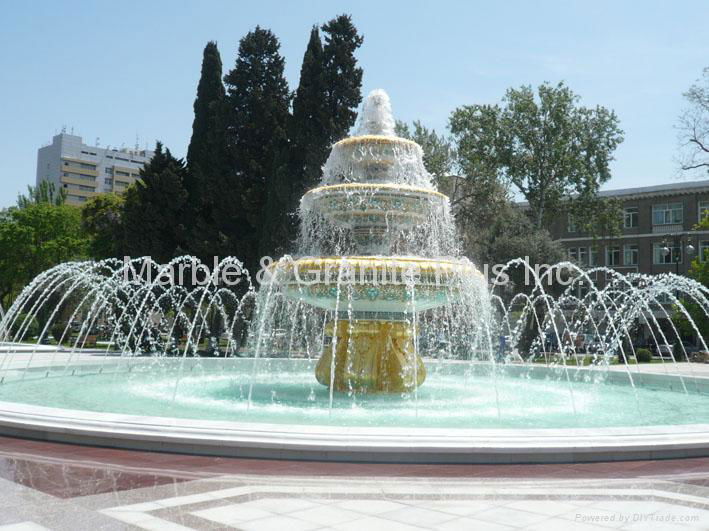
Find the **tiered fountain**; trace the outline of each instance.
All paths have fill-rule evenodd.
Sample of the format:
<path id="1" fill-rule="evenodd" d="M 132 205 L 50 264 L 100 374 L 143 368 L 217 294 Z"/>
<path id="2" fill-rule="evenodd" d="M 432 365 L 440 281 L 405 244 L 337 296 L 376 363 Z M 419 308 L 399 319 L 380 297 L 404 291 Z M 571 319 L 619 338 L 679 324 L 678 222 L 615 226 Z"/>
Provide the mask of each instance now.
<path id="1" fill-rule="evenodd" d="M 224 257 L 203 286 L 158 281 L 167 273 L 197 260 L 186 255 L 161 265 L 145 257 L 126 263 L 117 260 L 63 263 L 35 277 L 0 319 L 0 434 L 121 447 L 259 457 L 412 462 L 506 462 L 598 460 L 709 455 L 709 378 L 691 374 L 694 364 L 661 358 L 660 374 L 635 363 L 632 326 L 644 322 L 657 352 L 679 343 L 678 359 L 687 360 L 674 319 L 680 314 L 696 333 L 700 332 L 685 304 L 709 316 L 709 289 L 689 278 L 672 275 L 623 275 L 609 268 L 585 270 L 567 262 L 554 265 L 548 275 L 562 268 L 573 281 L 561 294 L 548 293 L 543 279 L 522 259 L 511 260 L 499 273 L 526 267 L 532 284 L 518 294 L 491 295 L 482 274 L 460 254 L 447 198 L 435 190 L 416 143 L 396 137 L 388 96 L 376 90 L 366 99 L 357 136 L 336 143 L 324 168 L 321 185 L 303 195 L 298 257 L 285 256 L 254 276 L 264 278 L 257 292 L 249 283 L 243 291 L 219 284 L 220 272 L 241 264 L 236 257 Z M 153 279 L 129 274 L 146 263 Z M 580 348 L 575 339 L 588 336 L 594 351 Z M 105 343 L 100 351 L 83 348 L 100 337 Z M 591 281 L 596 274 L 607 280 L 601 289 Z"/>
<path id="2" fill-rule="evenodd" d="M 381 392 L 409 392 L 424 381 L 427 372 L 416 348 L 415 314 L 448 303 L 459 296 L 458 289 L 461 282 L 476 280 L 484 287 L 482 276 L 470 262 L 436 256 L 445 252 L 452 253 L 455 240 L 448 198 L 436 190 L 423 164 L 421 147 L 414 142 L 396 136 L 389 98 L 383 90 L 373 90 L 366 100 L 357 135 L 335 143 L 325 166 L 321 186 L 307 192 L 300 201 L 304 245 L 312 254 L 335 248 L 341 256 L 299 259 L 287 265 L 286 295 L 333 312 L 333 320 L 325 326 L 328 339 L 316 370 L 317 381 L 338 391 Z M 338 234 L 337 243 L 333 246 L 333 234 Z"/>

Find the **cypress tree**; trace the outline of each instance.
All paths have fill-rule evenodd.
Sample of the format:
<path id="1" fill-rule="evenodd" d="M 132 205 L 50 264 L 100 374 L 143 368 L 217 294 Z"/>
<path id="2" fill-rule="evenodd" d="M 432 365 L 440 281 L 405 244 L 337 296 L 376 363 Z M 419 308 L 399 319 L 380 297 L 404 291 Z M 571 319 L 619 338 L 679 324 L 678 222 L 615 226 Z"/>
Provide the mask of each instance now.
<path id="1" fill-rule="evenodd" d="M 310 38 L 304 57 L 300 73 L 300 81 L 293 100 L 293 114 L 291 138 L 293 139 L 293 168 L 296 172 L 293 178 L 298 180 L 295 193 L 300 194 L 317 183 L 321 173 L 321 169 L 328 155 L 330 147 L 330 115 L 327 100 L 328 93 L 324 75 L 324 60 L 322 44 L 318 27 L 314 26 L 311 31 Z"/>
<path id="2" fill-rule="evenodd" d="M 197 94 L 194 103 L 194 117 L 191 137 L 186 156 L 188 171 L 185 186 L 191 200 L 200 198 L 208 180 L 210 171 L 214 169 L 215 158 L 219 156 L 218 135 L 219 112 L 221 111 L 225 95 L 225 91 L 222 81 L 222 62 L 216 42 L 210 42 L 204 48 L 200 79 L 197 88 Z"/>
<path id="3" fill-rule="evenodd" d="M 185 181 L 185 186 L 188 196 L 189 234 L 189 250 L 203 260 L 211 260 L 211 256 L 220 252 L 218 232 L 213 220 L 214 198 L 219 196 L 222 176 L 228 174 L 229 164 L 226 149 L 224 130 L 225 89 L 222 80 L 222 62 L 216 42 L 210 42 L 204 47 L 201 74 L 194 103 L 194 118 L 190 143 L 187 152 L 187 171 Z"/>
<path id="4" fill-rule="evenodd" d="M 287 130 L 289 117 L 290 94 L 284 75 L 284 59 L 279 53 L 280 43 L 271 31 L 257 27 L 241 40 L 235 66 L 224 78 L 227 89 L 226 102 L 228 109 L 227 141 L 234 171 L 220 189 L 220 199 L 215 208 L 217 224 L 227 238 L 231 252 L 244 259 L 251 270 L 257 265 L 259 252 L 268 253 L 276 236 L 271 230 L 270 216 L 287 209 L 283 203 L 281 186 L 276 186 L 276 176 L 282 175 L 284 153 L 288 146 Z"/>
<path id="5" fill-rule="evenodd" d="M 149 255 L 156 261 L 165 262 L 184 253 L 186 235 L 185 222 L 185 209 L 188 198 L 184 185 L 185 167 L 182 160 L 174 158 L 168 149 L 163 149 L 162 144 L 158 141 L 153 159 L 140 172 L 140 179 L 127 189 L 123 210 L 124 244 L 125 253 L 134 257 Z"/>
<path id="6" fill-rule="evenodd" d="M 363 71 L 358 65 L 354 54 L 363 42 L 363 37 L 359 35 L 349 15 L 340 15 L 322 26 L 325 42 L 323 49 L 324 67 L 324 74 L 327 90 L 326 100 L 328 105 L 331 121 L 329 130 L 331 143 L 344 137 L 355 122 L 357 114 L 356 110 L 362 99 L 361 90 Z"/>

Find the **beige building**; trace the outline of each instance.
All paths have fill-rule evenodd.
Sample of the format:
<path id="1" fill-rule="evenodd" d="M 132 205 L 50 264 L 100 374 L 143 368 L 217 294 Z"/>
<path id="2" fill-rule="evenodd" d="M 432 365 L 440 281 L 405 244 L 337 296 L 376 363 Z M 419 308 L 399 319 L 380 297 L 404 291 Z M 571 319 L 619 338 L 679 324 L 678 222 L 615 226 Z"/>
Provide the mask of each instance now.
<path id="1" fill-rule="evenodd" d="M 38 150 L 36 181 L 37 185 L 44 180 L 54 183 L 58 189 L 64 189 L 67 194 L 67 203 L 73 205 L 81 205 L 91 197 L 99 193 L 123 193 L 139 176 L 140 169 L 151 159 L 154 153 L 150 150 L 103 148 L 84 144 L 81 137 L 63 132 L 53 137 L 52 143 Z"/>

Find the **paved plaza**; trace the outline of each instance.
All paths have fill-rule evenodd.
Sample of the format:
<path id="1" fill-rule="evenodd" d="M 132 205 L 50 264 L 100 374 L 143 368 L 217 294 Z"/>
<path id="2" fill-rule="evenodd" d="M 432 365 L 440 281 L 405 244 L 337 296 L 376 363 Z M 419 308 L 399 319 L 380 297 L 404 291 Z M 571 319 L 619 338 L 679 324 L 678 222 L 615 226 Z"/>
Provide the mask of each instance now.
<path id="1" fill-rule="evenodd" d="M 136 529 L 155 530 L 222 529 L 265 530 L 358 529 L 377 530 L 452 529 L 513 530 L 615 529 L 632 530 L 657 529 L 709 529 L 709 459 L 554 465 L 380 465 L 250 460 L 127 451 L 4 438 L 0 438 L 0 530 L 111 530 Z"/>

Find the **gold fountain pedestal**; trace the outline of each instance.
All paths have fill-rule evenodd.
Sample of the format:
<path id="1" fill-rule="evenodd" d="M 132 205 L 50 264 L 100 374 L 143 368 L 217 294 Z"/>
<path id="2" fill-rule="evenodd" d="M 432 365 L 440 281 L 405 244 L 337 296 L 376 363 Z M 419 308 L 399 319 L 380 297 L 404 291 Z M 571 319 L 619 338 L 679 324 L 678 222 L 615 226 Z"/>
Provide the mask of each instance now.
<path id="1" fill-rule="evenodd" d="M 332 338 L 332 343 L 326 346 L 316 368 L 316 377 L 318 382 L 328 387 L 332 384 L 335 390 L 343 392 L 352 391 L 360 393 L 391 393 L 412 391 L 425 380 L 426 370 L 421 358 L 416 352 L 413 339 L 413 332 L 409 323 L 397 321 L 359 320 L 350 322 L 344 319 L 329 323 L 326 327 L 326 334 Z M 332 365 L 333 343 L 335 352 L 334 375 Z"/>

